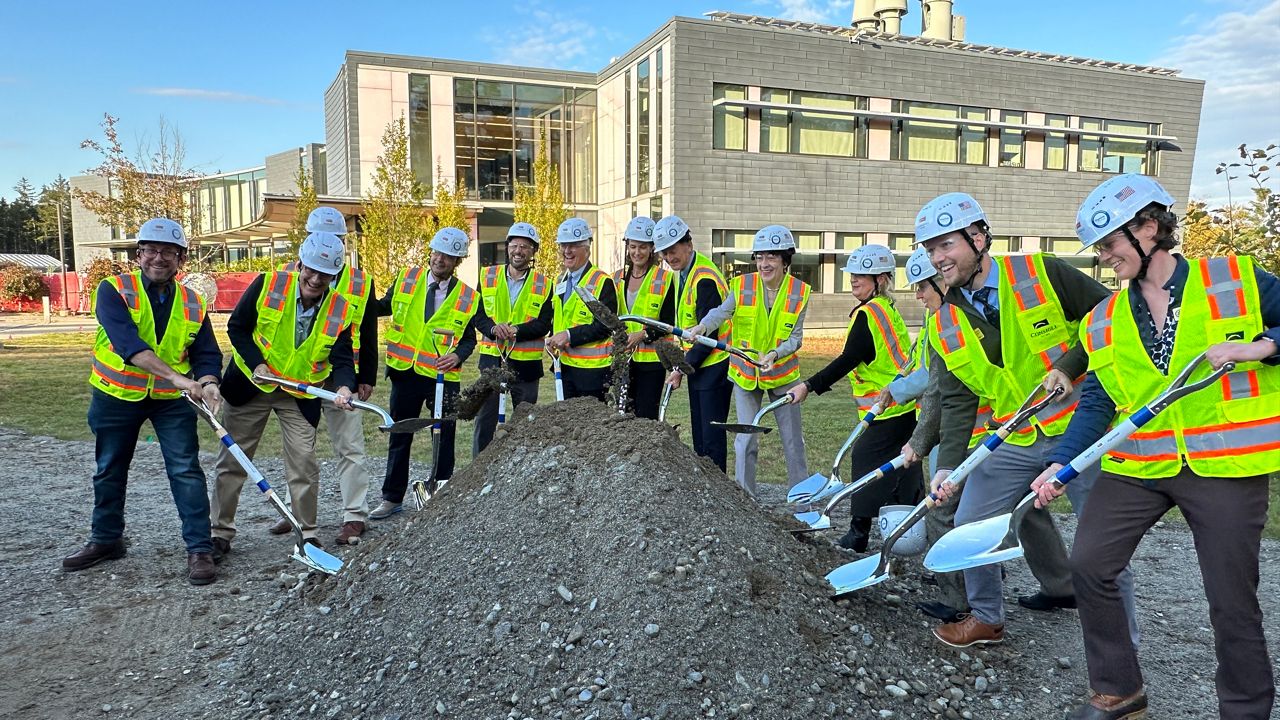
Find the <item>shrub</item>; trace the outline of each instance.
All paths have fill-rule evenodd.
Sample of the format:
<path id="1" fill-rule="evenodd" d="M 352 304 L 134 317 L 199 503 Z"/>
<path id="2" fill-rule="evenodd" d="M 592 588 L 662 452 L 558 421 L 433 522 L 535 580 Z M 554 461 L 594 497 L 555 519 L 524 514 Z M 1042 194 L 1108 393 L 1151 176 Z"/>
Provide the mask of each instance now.
<path id="1" fill-rule="evenodd" d="M 131 271 L 133 267 L 132 263 L 106 258 L 99 258 L 92 261 L 84 271 L 85 279 L 81 292 L 90 302 L 98 286 L 105 278 Z"/>
<path id="2" fill-rule="evenodd" d="M 17 300 L 32 300 L 47 295 L 48 291 L 40 273 L 30 268 L 13 263 L 6 263 L 0 266 L 0 300 L 8 301 Z"/>

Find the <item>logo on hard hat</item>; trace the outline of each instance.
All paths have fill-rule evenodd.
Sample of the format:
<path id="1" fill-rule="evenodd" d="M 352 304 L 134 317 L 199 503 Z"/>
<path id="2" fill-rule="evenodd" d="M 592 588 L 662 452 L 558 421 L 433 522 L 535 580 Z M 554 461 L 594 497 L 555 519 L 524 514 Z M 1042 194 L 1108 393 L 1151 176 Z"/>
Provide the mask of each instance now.
<path id="1" fill-rule="evenodd" d="M 455 240 L 453 243 L 452 247 L 454 251 L 461 251 L 462 247 L 462 242 Z"/>
<path id="2" fill-rule="evenodd" d="M 770 236 L 770 242 L 775 245 L 781 244 L 781 236 L 778 234 L 774 234 Z"/>
<path id="3" fill-rule="evenodd" d="M 652 237 L 653 231 L 652 227 L 645 227 L 644 232 L 646 237 Z"/>
<path id="4" fill-rule="evenodd" d="M 871 268 L 873 264 L 873 260 L 870 258 L 865 258 L 862 262 L 862 266 L 865 268 Z"/>
<path id="5" fill-rule="evenodd" d="M 574 237 L 581 237 L 582 233 L 581 229 L 579 228 L 574 228 L 572 232 L 573 232 Z"/>
<path id="6" fill-rule="evenodd" d="M 677 230 L 675 227 L 671 227 L 668 232 L 669 236 L 673 238 L 677 236 Z"/>
<path id="7" fill-rule="evenodd" d="M 1110 219 L 1110 214 L 1104 210 L 1099 210 L 1092 215 L 1091 222 L 1095 228 L 1101 228 L 1107 225 Z"/>
<path id="8" fill-rule="evenodd" d="M 176 240 L 180 240 L 182 236 L 181 230 L 176 227 L 171 230 L 172 237 Z"/>
<path id="9" fill-rule="evenodd" d="M 923 267 L 918 263 L 913 263 L 910 269 L 913 276 L 920 276 L 923 272 Z"/>
<path id="10" fill-rule="evenodd" d="M 953 222 L 953 217 L 950 213 L 944 212 L 938 215 L 937 219 L 937 223 L 939 226 L 946 227 L 950 226 Z"/>

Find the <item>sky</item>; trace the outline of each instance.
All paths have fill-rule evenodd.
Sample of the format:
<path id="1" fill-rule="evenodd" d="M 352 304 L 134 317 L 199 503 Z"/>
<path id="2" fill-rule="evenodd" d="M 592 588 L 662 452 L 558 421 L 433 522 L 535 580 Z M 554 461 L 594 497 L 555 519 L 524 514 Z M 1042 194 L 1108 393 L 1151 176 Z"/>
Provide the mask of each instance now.
<path id="1" fill-rule="evenodd" d="M 469 3 L 297 0 L 207 3 L 137 2 L 109 3 L 68 0 L 61 2 L 0 2 L 0 27 L 7 29 L 0 47 L 0 197 L 13 197 L 12 186 L 25 176 L 37 187 L 59 175 L 74 176 L 97 164 L 98 156 L 79 147 L 85 138 L 100 139 L 103 113 L 118 116 L 127 148 L 155 139 L 161 119 L 179 130 L 187 146 L 188 164 L 211 174 L 261 165 L 267 155 L 324 139 L 322 98 L 349 49 L 578 70 L 597 71 L 675 16 L 697 17 L 714 10 L 849 25 L 853 0 L 712 0 L 609 3 L 562 0 Z M 967 18 L 967 40 L 976 43 L 1175 68 L 1207 83 L 1191 195 L 1214 203 L 1227 197 L 1223 178 L 1213 172 L 1218 163 L 1237 161 L 1236 146 L 1280 144 L 1280 0 L 1076 0 L 1066 3 L 955 0 L 955 12 Z M 913 0 L 903 31 L 919 34 L 919 4 Z M 1232 187 L 1241 193 L 1243 178 Z"/>

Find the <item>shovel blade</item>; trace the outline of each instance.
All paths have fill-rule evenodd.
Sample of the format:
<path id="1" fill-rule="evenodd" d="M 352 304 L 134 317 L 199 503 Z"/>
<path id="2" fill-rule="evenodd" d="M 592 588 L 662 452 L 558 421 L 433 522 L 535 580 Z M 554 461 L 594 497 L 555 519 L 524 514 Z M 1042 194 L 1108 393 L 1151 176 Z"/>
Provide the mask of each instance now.
<path id="1" fill-rule="evenodd" d="M 727 432 L 742 434 L 765 434 L 770 432 L 773 428 L 748 424 L 712 422 L 709 425 L 723 429 Z"/>
<path id="2" fill-rule="evenodd" d="M 826 579 L 834 589 L 834 596 L 840 596 L 881 583 L 891 577 L 886 566 L 885 570 L 880 570 L 880 555 L 876 554 L 841 566 L 826 575 Z"/>
<path id="3" fill-rule="evenodd" d="M 794 514 L 795 519 L 808 527 L 793 530 L 793 532 L 803 533 L 828 529 L 831 527 L 830 518 L 821 511 L 811 511 L 813 512 L 798 513 Z"/>
<path id="4" fill-rule="evenodd" d="M 811 502 L 816 494 L 826 488 L 828 480 L 826 476 L 819 474 L 814 474 L 794 485 L 788 490 L 787 503 L 803 504 Z"/>
<path id="5" fill-rule="evenodd" d="M 383 432 L 399 434 L 404 433 L 415 433 L 430 428 L 435 421 L 430 418 L 410 418 L 394 422 L 390 425 L 378 426 Z"/>
<path id="6" fill-rule="evenodd" d="M 1015 559 L 1024 555 L 1020 544 L 1009 547 L 1001 547 L 1010 528 L 1012 512 L 958 527 L 941 537 L 927 553 L 924 562 L 925 567 L 934 572 L 952 572 Z"/>
<path id="7" fill-rule="evenodd" d="M 331 575 L 335 574 L 343 568 L 342 560 L 320 548 L 305 542 L 300 548 L 295 545 L 295 551 L 292 557 L 316 571 Z"/>

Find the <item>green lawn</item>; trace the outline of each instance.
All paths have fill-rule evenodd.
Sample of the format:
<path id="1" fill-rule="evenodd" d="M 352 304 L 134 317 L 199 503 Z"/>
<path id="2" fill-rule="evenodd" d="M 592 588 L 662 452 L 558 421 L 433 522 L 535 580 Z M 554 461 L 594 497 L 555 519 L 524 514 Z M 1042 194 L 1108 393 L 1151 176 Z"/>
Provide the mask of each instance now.
<path id="1" fill-rule="evenodd" d="M 88 366 L 93 335 L 89 333 L 39 335 L 5 341 L 0 353 L 0 425 L 61 439 L 88 440 L 92 438 L 84 419 L 89 397 Z M 809 471 L 827 473 L 836 452 L 851 430 L 855 419 L 848 389 L 842 385 L 822 396 L 812 396 L 803 407 Z M 785 483 L 785 464 L 777 432 L 761 436 L 759 480 L 766 482 Z M 802 368 L 805 377 L 814 373 L 839 351 L 839 339 L 806 339 Z M 679 425 L 684 440 L 690 441 L 687 393 L 682 390 L 674 393 L 667 411 L 667 421 Z M 386 451 L 386 436 L 378 431 L 372 417 L 365 425 L 368 454 L 383 455 Z M 457 446 L 458 466 L 464 466 L 470 459 L 471 422 L 459 422 Z M 257 451 L 265 456 L 278 456 L 281 452 L 279 431 L 272 422 Z M 1273 482 L 1267 536 L 1280 537 L 1280 497 Z M 429 463 L 430 442 L 424 437 L 414 445 L 415 458 Z M 379 385 L 370 402 L 386 406 L 389 389 L 385 382 Z M 540 390 L 541 398 L 554 398 L 554 387 L 549 373 Z M 461 373 L 464 386 L 477 378 L 474 361 Z M 210 431 L 202 434 L 203 447 L 212 453 L 217 443 Z M 330 456 L 329 443 L 322 441 L 320 445 L 323 456 Z M 218 337 L 224 348 L 230 347 L 220 329 Z M 732 467 L 732 442 L 730 438 L 730 467 Z M 729 418 L 737 417 L 732 409 Z"/>

